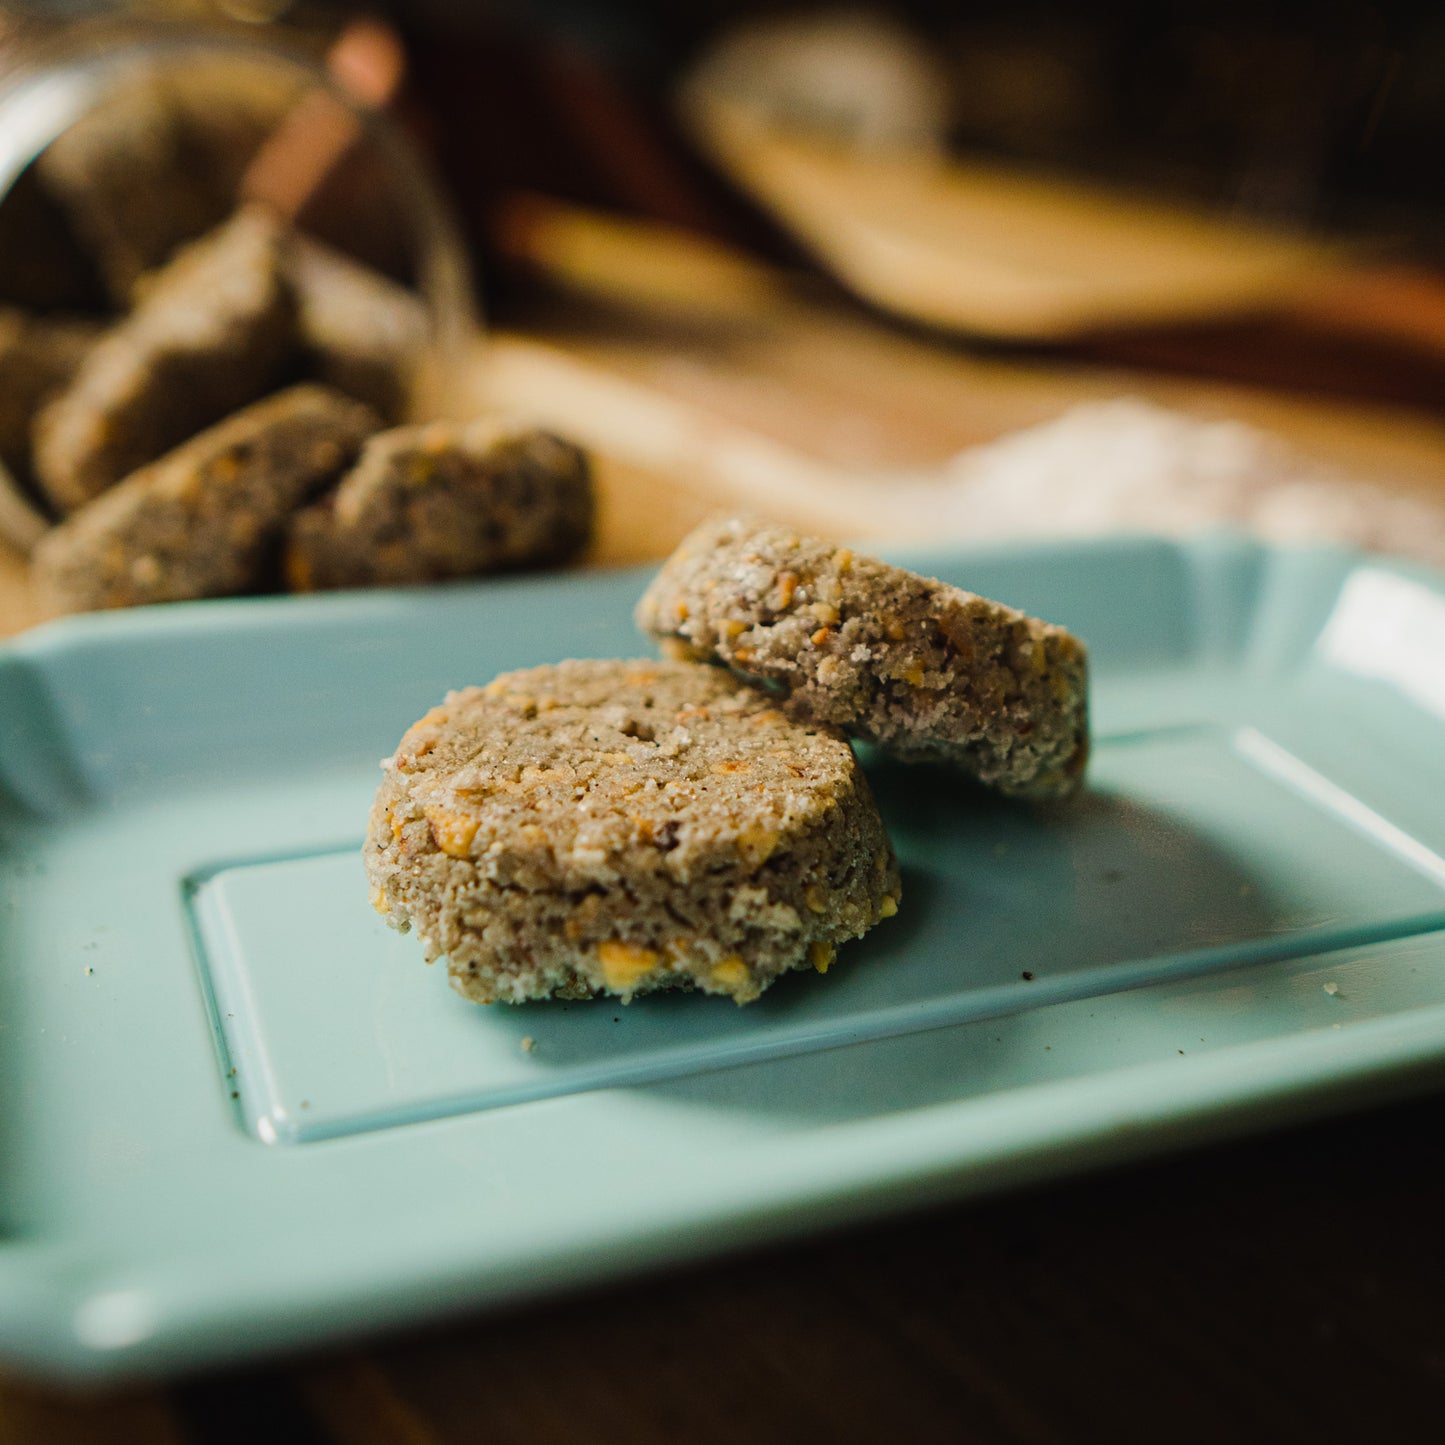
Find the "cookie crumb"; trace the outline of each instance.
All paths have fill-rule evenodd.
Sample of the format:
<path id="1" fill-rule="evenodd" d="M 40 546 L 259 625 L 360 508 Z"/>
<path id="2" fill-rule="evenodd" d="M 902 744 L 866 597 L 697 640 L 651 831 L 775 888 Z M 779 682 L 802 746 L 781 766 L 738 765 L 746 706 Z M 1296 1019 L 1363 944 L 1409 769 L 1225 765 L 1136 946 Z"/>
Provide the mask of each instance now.
<path id="1" fill-rule="evenodd" d="M 1025 970 L 1021 974 L 1021 978 L 1025 981 L 1033 981 L 1034 977 L 1033 972 Z"/>
<path id="2" fill-rule="evenodd" d="M 528 1035 L 521 1038 L 519 1042 L 519 1046 L 522 1052 L 528 1054 L 535 1053 L 537 1046 L 537 1042 L 533 1036 Z"/>
<path id="3" fill-rule="evenodd" d="M 1323 992 L 1332 997 L 1339 996 L 1339 986 L 1337 982 L 1331 981 L 1322 985 Z"/>

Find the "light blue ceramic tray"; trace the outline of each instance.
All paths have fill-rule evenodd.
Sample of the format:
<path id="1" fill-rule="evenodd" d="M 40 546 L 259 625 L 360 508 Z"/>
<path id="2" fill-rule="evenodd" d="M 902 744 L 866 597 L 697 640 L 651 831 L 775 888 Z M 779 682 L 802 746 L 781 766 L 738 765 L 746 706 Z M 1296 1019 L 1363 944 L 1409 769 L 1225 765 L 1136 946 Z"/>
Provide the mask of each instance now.
<path id="1" fill-rule="evenodd" d="M 911 564 L 1071 626 L 1092 644 L 1097 743 L 1090 795 L 1061 815 L 980 801 L 936 774 L 868 763 L 905 871 L 904 911 L 820 977 L 793 977 L 748 1010 L 706 997 L 483 1010 L 457 1000 L 411 939 L 388 932 L 369 910 L 357 851 L 381 756 L 446 689 L 541 660 L 646 652 L 628 620 L 641 573 L 514 581 L 439 592 L 207 604 L 80 619 L 34 631 L 0 655 L 0 1358 L 21 1365 L 92 1377 L 178 1366 L 510 1298 L 911 1203 L 995 1187 L 1441 1078 L 1445 1061 L 1445 583 L 1334 552 L 1280 553 L 1221 538 L 1188 547 L 1146 542 L 908 557 Z"/>

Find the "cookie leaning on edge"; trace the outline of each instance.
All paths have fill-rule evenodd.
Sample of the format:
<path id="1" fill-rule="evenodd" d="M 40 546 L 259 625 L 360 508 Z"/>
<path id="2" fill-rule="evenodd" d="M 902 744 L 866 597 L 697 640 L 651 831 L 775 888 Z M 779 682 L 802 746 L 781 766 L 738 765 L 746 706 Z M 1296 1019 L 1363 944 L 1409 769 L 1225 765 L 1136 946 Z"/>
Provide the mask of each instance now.
<path id="1" fill-rule="evenodd" d="M 430 959 L 445 954 L 454 988 L 477 1002 L 635 994 L 671 987 L 695 988 L 747 1003 L 790 968 L 828 969 L 836 947 L 896 911 L 900 888 L 897 866 L 870 790 L 847 742 L 835 730 L 790 722 L 764 695 L 716 669 L 676 662 L 572 661 L 503 675 L 486 687 L 455 692 L 407 732 L 386 769 L 372 812 L 364 854 L 374 905 L 396 927 L 416 926 Z"/>
<path id="2" fill-rule="evenodd" d="M 1087 667 L 1085 646 L 1067 631 L 971 593 L 837 546 L 753 519 L 713 519 L 686 537 L 638 602 L 637 625 L 685 657 L 718 663 L 786 690 L 794 713 L 842 728 L 907 760 L 947 762 L 1008 796 L 1046 799 L 1066 797 L 1078 789 L 1088 756 Z"/>

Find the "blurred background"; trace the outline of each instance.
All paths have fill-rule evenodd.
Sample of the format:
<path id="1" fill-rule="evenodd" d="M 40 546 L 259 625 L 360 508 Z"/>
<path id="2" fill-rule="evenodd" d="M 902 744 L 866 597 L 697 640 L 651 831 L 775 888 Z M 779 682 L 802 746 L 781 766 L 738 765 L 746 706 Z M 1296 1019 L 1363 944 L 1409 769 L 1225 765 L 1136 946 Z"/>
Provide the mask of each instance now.
<path id="1" fill-rule="evenodd" d="M 571 0 L 416 0 L 361 7 L 315 0 L 30 0 L 0 8 L 0 68 L 30 65 L 56 37 L 101 51 L 131 33 L 235 36 L 316 63 L 364 109 L 386 114 L 412 147 L 405 158 L 448 210 L 488 339 L 452 375 L 451 410 L 501 410 L 573 435 L 599 456 L 604 501 L 598 561 L 658 556 L 705 510 L 744 504 L 831 534 L 990 536 L 1132 527 L 1171 533 L 1219 521 L 1289 538 L 1323 536 L 1445 562 L 1445 284 L 1440 142 L 1445 133 L 1445 19 L 1436 7 L 1403 3 L 1235 4 L 894 3 L 859 7 Z M 230 97 L 193 80 L 109 124 L 166 185 L 115 178 L 110 146 L 73 137 L 19 177 L 0 206 L 0 300 L 31 314 L 103 322 L 139 275 L 246 195 L 265 195 L 315 235 L 392 280 L 419 286 L 415 208 L 324 108 Z M 472 325 L 465 286 L 440 304 Z M 126 196 L 165 194 L 143 217 Z"/>
<path id="2" fill-rule="evenodd" d="M 245 34 L 320 57 L 360 19 L 374 22 L 372 49 L 359 45 L 348 78 L 367 98 L 395 112 L 442 171 L 458 206 L 492 308 L 504 316 L 524 299 L 515 261 L 517 199 L 538 195 L 687 228 L 782 262 L 829 270 L 718 157 L 679 104 L 690 93 L 741 105 L 784 132 L 877 153 L 931 151 L 1041 181 L 1075 181 L 1295 237 L 1357 246 L 1374 261 L 1432 263 L 1445 241 L 1439 146 L 1445 134 L 1445 19 L 1437 7 L 1407 3 L 1243 4 L 1001 3 L 846 6 L 703 3 L 681 7 L 650 0 L 414 0 L 362 7 L 314 0 L 14 0 L 0 8 L 9 54 L 36 35 L 100 17 Z M 379 29 L 395 40 L 396 55 L 374 39 Z"/>

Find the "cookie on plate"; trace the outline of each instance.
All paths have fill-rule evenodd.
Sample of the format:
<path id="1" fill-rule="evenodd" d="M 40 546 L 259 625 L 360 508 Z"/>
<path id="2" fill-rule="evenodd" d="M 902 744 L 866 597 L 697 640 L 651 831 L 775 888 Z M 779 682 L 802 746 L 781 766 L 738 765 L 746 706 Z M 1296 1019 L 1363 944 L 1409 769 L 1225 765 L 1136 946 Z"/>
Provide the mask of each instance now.
<path id="1" fill-rule="evenodd" d="M 899 874 L 875 801 L 848 744 L 834 729 L 791 722 L 763 694 L 720 671 L 686 662 L 569 661 L 502 675 L 488 685 L 453 693 L 409 730 L 390 759 L 373 807 L 364 852 L 374 905 L 394 926 L 417 928 L 429 959 L 445 955 L 453 986 L 476 1002 L 635 994 L 681 986 L 749 1002 L 786 970 L 828 970 L 837 946 L 897 911 Z"/>
<path id="2" fill-rule="evenodd" d="M 319 385 L 302 385 L 285 390 L 234 414 L 100 496 L 41 539 L 32 558 L 37 587 L 52 611 L 80 611 L 232 594 L 252 590 L 271 579 L 286 517 L 344 470 L 378 422 L 369 407 Z"/>
<path id="3" fill-rule="evenodd" d="M 721 664 L 784 690 L 795 714 L 843 728 L 905 760 L 949 763 L 1004 794 L 1045 799 L 1069 796 L 1080 784 L 1088 754 L 1087 669 L 1085 646 L 1068 632 L 998 603 L 832 544 L 763 522 L 733 518 L 710 520 L 686 537 L 637 604 L 637 625 L 684 657 Z"/>
<path id="4" fill-rule="evenodd" d="M 479 575 L 507 568 L 561 562 L 578 553 L 591 537 L 595 504 L 589 466 L 584 452 L 549 433 L 483 420 L 465 424 L 440 423 L 398 428 L 373 437 L 334 493 L 297 516 L 291 525 L 286 560 L 288 583 L 296 591 L 384 585 L 407 585 Z"/>
<path id="5" fill-rule="evenodd" d="M 295 352 L 295 301 L 282 272 L 284 232 L 265 212 L 252 207 L 184 250 L 146 281 L 136 308 L 90 349 L 69 384 L 40 413 L 35 422 L 34 466 L 49 498 L 63 512 L 75 510 L 134 471 L 276 386 Z"/>

